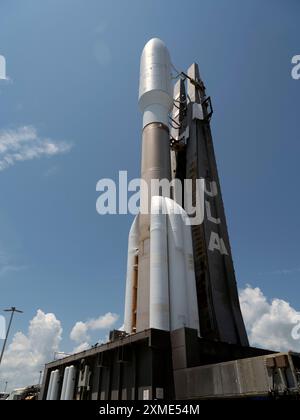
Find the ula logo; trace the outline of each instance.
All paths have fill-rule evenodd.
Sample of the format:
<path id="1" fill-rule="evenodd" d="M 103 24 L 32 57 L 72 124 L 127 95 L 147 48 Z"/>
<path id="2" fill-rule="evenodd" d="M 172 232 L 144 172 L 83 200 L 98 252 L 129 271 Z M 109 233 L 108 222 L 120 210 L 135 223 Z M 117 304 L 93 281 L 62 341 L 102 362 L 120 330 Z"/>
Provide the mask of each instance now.
<path id="1" fill-rule="evenodd" d="M 300 79 L 300 55 L 295 55 L 294 57 L 293 55 L 291 62 L 295 65 L 292 69 L 291 75 L 294 80 L 296 80 Z"/>
<path id="2" fill-rule="evenodd" d="M 143 179 L 136 178 L 128 182 L 128 176 L 127 171 L 119 171 L 119 187 L 114 180 L 106 178 L 98 181 L 96 188 L 100 193 L 96 203 L 96 209 L 99 215 L 104 215 L 129 214 L 136 215 L 140 214 L 144 215 L 157 214 L 157 210 L 163 214 L 180 214 L 183 207 L 188 217 L 184 219 L 186 224 L 193 226 L 202 224 L 206 220 L 209 224 L 210 236 L 208 249 L 212 252 L 217 251 L 224 255 L 229 255 L 223 238 L 219 236 L 217 225 L 221 225 L 222 222 L 220 218 L 216 216 L 216 209 L 215 205 L 218 194 L 218 187 L 215 181 L 206 180 L 202 178 L 194 180 L 190 179 L 184 179 L 183 182 L 179 179 L 174 179 L 170 181 L 167 179 L 153 179 L 148 183 Z M 168 206 L 159 209 L 152 209 L 150 198 L 155 196 L 172 197 L 178 206 L 174 205 L 172 209 Z M 129 199 L 128 194 L 132 192 L 133 193 Z"/>
<path id="3" fill-rule="evenodd" d="M 0 339 L 4 340 L 5 339 L 6 331 L 6 322 L 4 316 L 0 315 Z"/>
<path id="4" fill-rule="evenodd" d="M 6 74 L 6 61 L 4 56 L 0 55 L 0 80 L 5 80 L 7 79 Z"/>

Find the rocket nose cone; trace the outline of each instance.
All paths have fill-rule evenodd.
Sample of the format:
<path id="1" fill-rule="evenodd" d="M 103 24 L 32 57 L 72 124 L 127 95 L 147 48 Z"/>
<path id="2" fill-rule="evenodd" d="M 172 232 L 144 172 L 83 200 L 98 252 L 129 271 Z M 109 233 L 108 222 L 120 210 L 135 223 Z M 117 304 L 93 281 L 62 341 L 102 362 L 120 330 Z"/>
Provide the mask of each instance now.
<path id="1" fill-rule="evenodd" d="M 171 61 L 169 52 L 163 41 L 158 38 L 151 38 L 144 47 L 141 57 L 140 68 L 140 80 L 139 99 L 145 93 L 150 91 L 159 90 L 165 91 L 167 94 L 172 96 L 171 77 Z"/>
<path id="2" fill-rule="evenodd" d="M 153 38 L 149 40 L 144 47 L 144 51 L 146 49 L 157 50 L 161 49 L 163 50 L 167 50 L 167 48 L 165 44 L 161 39 L 157 38 Z"/>
<path id="3" fill-rule="evenodd" d="M 157 62 L 169 65 L 170 63 L 170 55 L 168 50 L 164 42 L 158 38 L 153 38 L 148 41 L 144 47 L 141 58 L 141 67 L 146 64 L 145 61 L 147 62 L 152 59 L 155 62 Z"/>
<path id="4" fill-rule="evenodd" d="M 140 108 L 143 113 L 143 127 L 151 122 L 161 122 L 166 125 L 168 125 L 168 114 L 172 108 L 173 100 L 173 93 L 171 73 L 171 59 L 166 45 L 159 38 L 152 38 L 145 46 L 142 53 L 140 67 L 139 100 L 139 104 Z"/>

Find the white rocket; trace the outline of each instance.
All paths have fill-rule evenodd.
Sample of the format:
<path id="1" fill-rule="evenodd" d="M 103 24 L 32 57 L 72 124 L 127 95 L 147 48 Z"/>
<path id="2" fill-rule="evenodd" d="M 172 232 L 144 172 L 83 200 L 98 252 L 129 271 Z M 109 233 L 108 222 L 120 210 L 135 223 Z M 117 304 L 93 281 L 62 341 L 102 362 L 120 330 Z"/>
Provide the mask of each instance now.
<path id="1" fill-rule="evenodd" d="M 173 93 L 170 55 L 165 45 L 160 39 L 154 38 L 149 41 L 144 48 L 141 58 L 140 73 L 139 104 L 143 117 L 143 133 L 141 177 L 145 182 L 141 184 L 141 213 L 135 218 L 129 234 L 125 305 L 124 329 L 128 333 L 138 332 L 150 328 L 170 331 L 183 327 L 188 327 L 199 330 L 199 320 L 192 243 L 191 227 L 187 222 L 188 216 L 183 208 L 168 196 L 161 196 L 153 194 L 151 190 L 151 180 L 155 179 L 160 180 L 164 179 L 171 180 L 169 114 L 173 107 Z"/>

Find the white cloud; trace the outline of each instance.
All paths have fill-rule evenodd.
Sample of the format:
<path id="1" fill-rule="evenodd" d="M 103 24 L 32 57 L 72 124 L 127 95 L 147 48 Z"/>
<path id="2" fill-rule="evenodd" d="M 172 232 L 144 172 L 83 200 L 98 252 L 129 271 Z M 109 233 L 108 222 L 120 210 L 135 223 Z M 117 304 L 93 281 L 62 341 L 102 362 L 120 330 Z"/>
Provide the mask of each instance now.
<path id="1" fill-rule="evenodd" d="M 110 312 L 109 312 L 104 315 L 96 319 L 91 319 L 91 320 L 87 322 L 88 328 L 91 330 L 97 330 L 110 328 L 114 325 L 118 318 L 118 315 Z"/>
<path id="2" fill-rule="evenodd" d="M 280 299 L 273 299 L 270 303 L 259 288 L 252 288 L 249 284 L 246 288 L 240 291 L 240 297 L 241 307 L 250 341 L 252 345 L 278 351 L 287 351 L 289 350 L 300 351 L 300 339 L 297 340 L 297 333 L 300 328 L 300 313 L 287 302 Z"/>
<path id="3" fill-rule="evenodd" d="M 0 131 L 0 172 L 14 165 L 18 162 L 36 159 L 43 157 L 50 157 L 67 152 L 71 149 L 70 143 L 54 141 L 53 139 L 39 137 L 36 129 L 31 126 L 24 126 L 14 130 L 4 130 Z"/>
<path id="4" fill-rule="evenodd" d="M 0 268 L 0 277 L 10 272 L 17 272 L 22 271 L 27 269 L 27 267 L 26 266 L 10 265 L 5 265 Z"/>
<path id="5" fill-rule="evenodd" d="M 240 301 L 245 323 L 248 330 L 251 331 L 252 327 L 257 321 L 257 320 L 261 318 L 263 314 L 269 312 L 269 304 L 266 298 L 263 294 L 259 288 L 252 288 L 251 286 L 247 286 L 245 289 L 240 292 Z"/>
<path id="6" fill-rule="evenodd" d="M 71 340 L 72 340 L 79 343 L 82 342 L 87 341 L 89 340 L 88 333 L 88 329 L 87 324 L 81 321 L 77 322 L 76 322 L 70 334 L 70 336 Z"/>
<path id="7" fill-rule="evenodd" d="M 72 354 L 78 353 L 89 349 L 91 347 L 89 343 L 87 342 L 83 342 L 77 346 L 73 349 Z"/>
<path id="8" fill-rule="evenodd" d="M 70 338 L 74 341 L 78 343 L 88 342 L 90 339 L 88 332 L 91 331 L 102 330 L 110 328 L 115 324 L 119 317 L 119 315 L 109 312 L 104 315 L 100 316 L 95 319 L 91 319 L 85 322 L 80 321 L 75 324 L 70 334 Z"/>
<path id="9" fill-rule="evenodd" d="M 2 361 L 0 373 L 1 379 L 8 381 L 9 389 L 24 386 L 31 384 L 37 383 L 39 378 L 39 371 L 44 369 L 44 364 L 52 360 L 54 356 L 54 352 L 58 351 L 61 340 L 62 330 L 60 321 L 51 313 L 45 313 L 41 310 L 38 310 L 35 316 L 30 322 L 27 334 L 19 331 L 15 334 L 11 343 L 8 347 L 5 353 Z"/>
<path id="10" fill-rule="evenodd" d="M 65 358 L 65 355 L 60 348 L 63 330 L 60 322 L 53 313 L 45 313 L 39 309 L 29 324 L 28 330 L 26 334 L 19 331 L 14 335 L 10 344 L 6 350 L 1 364 L 0 373 L 0 381 L 8 381 L 8 386 L 9 390 L 20 387 L 35 384 L 39 381 L 39 372 L 44 370 L 44 365 L 49 362 L 60 356 Z M 79 344 L 72 351 L 66 353 L 77 353 L 91 348 L 89 341 L 88 331 L 104 330 L 111 327 L 118 320 L 118 315 L 109 312 L 104 315 L 86 322 L 77 322 L 70 333 L 70 337 Z M 99 340 L 99 344 L 106 342 L 109 338 L 106 336 L 101 340 Z"/>

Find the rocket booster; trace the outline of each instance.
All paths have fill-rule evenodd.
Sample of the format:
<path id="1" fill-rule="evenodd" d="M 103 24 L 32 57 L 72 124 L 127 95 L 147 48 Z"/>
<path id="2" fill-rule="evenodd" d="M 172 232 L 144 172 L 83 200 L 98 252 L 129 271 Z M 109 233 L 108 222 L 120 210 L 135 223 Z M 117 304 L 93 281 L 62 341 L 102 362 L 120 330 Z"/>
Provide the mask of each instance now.
<path id="1" fill-rule="evenodd" d="M 124 330 L 129 333 L 137 332 L 150 328 L 155 328 L 169 331 L 186 326 L 199 330 L 199 323 L 195 277 L 193 258 L 191 228 L 186 222 L 187 216 L 186 212 L 167 195 L 161 196 L 152 190 L 151 181 L 171 180 L 169 114 L 173 107 L 173 92 L 170 55 L 164 43 L 159 38 L 154 38 L 147 43 L 142 53 L 140 68 L 139 106 L 143 116 L 142 149 L 140 205 L 141 211 L 134 221 L 129 236 L 125 304 Z"/>

